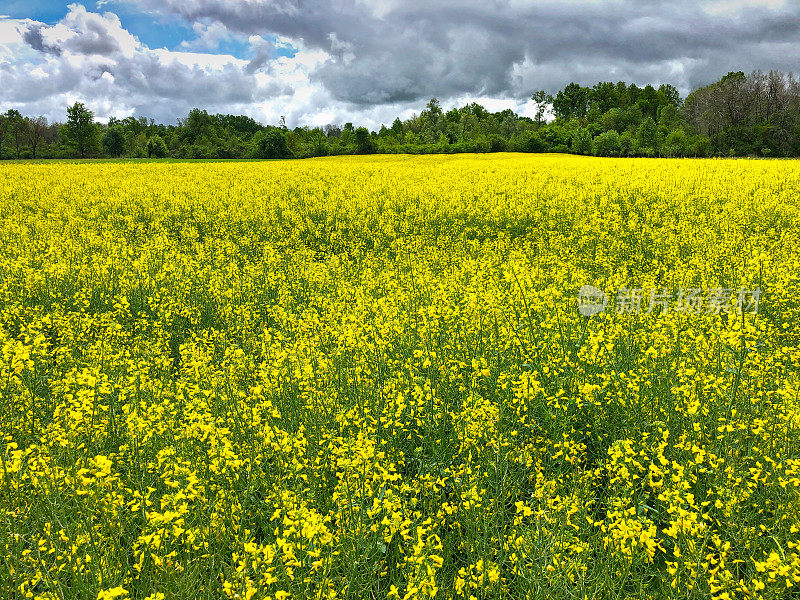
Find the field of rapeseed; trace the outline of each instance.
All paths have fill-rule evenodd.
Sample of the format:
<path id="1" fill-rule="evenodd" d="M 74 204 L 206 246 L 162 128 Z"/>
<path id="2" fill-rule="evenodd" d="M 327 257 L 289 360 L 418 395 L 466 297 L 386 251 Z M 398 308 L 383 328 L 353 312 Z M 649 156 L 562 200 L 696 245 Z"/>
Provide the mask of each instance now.
<path id="1" fill-rule="evenodd" d="M 353 157 L 292 162 L 5 164 L 0 174 L 0 597 L 45 599 L 530 598 L 797 598 L 800 580 L 800 162 L 631 160 L 552 156 L 487 155 L 450 157 Z M 649 289 L 734 289 L 729 303 L 697 305 L 697 310 L 647 310 Z M 578 311 L 578 290 L 589 283 L 613 299 L 604 312 L 587 318 Z M 614 309 L 614 290 L 645 289 L 642 311 Z M 757 313 L 736 307 L 738 289 L 763 290 Z"/>

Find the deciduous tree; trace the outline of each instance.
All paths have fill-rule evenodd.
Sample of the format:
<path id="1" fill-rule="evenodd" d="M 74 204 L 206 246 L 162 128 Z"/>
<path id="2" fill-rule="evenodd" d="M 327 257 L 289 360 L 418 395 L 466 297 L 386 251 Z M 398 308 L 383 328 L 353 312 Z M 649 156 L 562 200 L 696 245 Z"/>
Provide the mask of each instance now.
<path id="1" fill-rule="evenodd" d="M 67 122 L 62 128 L 61 132 L 66 146 L 74 153 L 83 158 L 97 151 L 99 143 L 99 134 L 97 126 L 94 121 L 94 113 L 81 102 L 77 102 L 67 109 Z"/>

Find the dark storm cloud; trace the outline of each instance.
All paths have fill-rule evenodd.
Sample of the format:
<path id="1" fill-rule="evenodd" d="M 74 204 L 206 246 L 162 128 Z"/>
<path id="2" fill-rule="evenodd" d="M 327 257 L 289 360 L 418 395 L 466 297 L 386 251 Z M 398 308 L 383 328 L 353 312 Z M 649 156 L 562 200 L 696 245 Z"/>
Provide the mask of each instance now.
<path id="1" fill-rule="evenodd" d="M 215 111 L 248 114 L 272 123 L 285 114 L 290 125 L 353 121 L 375 127 L 418 110 L 434 95 L 447 106 L 472 99 L 501 100 L 521 111 L 533 91 L 543 89 L 554 92 L 573 80 L 586 85 L 609 80 L 642 84 L 671 82 L 684 93 L 715 80 L 730 70 L 796 70 L 800 50 L 800 3 L 788 0 L 663 1 L 603 0 L 426 0 L 112 0 L 118 4 L 124 2 L 164 15 L 167 22 L 185 18 L 199 37 L 182 42 L 179 50 L 153 50 L 132 35 L 113 12 L 90 12 L 81 4 L 71 4 L 63 20 L 51 25 L 29 20 L 0 20 L 0 108 L 19 106 L 29 113 L 62 119 L 64 107 L 76 98 L 91 100 L 99 117 L 135 113 L 173 122 L 194 105 Z M 248 40 L 244 59 L 208 51 L 221 39 Z M 282 48 L 292 48 L 288 58 Z"/>
<path id="2" fill-rule="evenodd" d="M 794 2 L 702 2 L 683 0 L 672 2 L 614 0 L 608 1 L 525 2 L 517 1 L 418 1 L 376 2 L 297 0 L 195 0 L 132 0 L 147 9 L 179 15 L 191 22 L 219 21 L 232 31 L 251 34 L 272 33 L 303 40 L 306 45 L 327 50 L 332 57 L 313 74 L 336 98 L 362 105 L 419 100 L 433 95 L 445 98 L 467 94 L 478 94 L 522 98 L 529 94 L 532 86 L 558 89 L 573 79 L 587 84 L 606 79 L 624 79 L 641 83 L 671 81 L 683 88 L 712 81 L 731 69 L 777 68 L 791 71 L 800 50 L 800 6 Z M 782 43 L 792 43 L 793 53 L 773 51 Z M 346 53 L 338 52 L 333 41 L 348 48 Z"/>

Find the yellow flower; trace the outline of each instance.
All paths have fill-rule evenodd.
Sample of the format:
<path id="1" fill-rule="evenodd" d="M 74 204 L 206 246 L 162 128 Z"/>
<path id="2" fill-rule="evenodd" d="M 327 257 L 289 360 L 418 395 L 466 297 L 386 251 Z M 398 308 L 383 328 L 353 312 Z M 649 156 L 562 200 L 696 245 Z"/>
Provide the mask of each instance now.
<path id="1" fill-rule="evenodd" d="M 98 593 L 97 600 L 114 600 L 118 598 L 123 598 L 128 595 L 128 591 L 119 585 L 118 587 L 111 588 L 106 590 L 103 590 Z"/>

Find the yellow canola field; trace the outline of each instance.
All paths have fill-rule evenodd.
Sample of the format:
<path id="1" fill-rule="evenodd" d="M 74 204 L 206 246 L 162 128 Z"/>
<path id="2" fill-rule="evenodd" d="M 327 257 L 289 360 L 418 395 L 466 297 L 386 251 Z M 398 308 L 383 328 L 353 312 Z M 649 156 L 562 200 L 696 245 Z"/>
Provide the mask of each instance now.
<path id="1" fill-rule="evenodd" d="M 141 162 L 1 164 L 0 177 L 0 597 L 49 599 L 522 598 L 790 598 L 800 585 L 800 162 L 788 161 L 618 159 L 501 154 L 476 156 L 352 157 L 279 162 Z M 589 284 L 608 294 L 607 310 L 588 317 L 579 313 L 578 289 Z M 643 289 L 642 311 L 626 310 L 616 290 Z M 763 290 L 757 312 L 737 303 L 738 291 Z M 704 290 L 698 310 L 678 310 L 681 293 Z M 651 288 L 667 296 L 668 310 L 647 311 Z M 731 291 L 729 303 L 710 300 L 720 288 Z"/>

